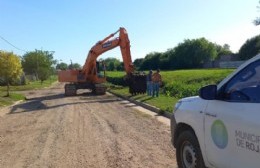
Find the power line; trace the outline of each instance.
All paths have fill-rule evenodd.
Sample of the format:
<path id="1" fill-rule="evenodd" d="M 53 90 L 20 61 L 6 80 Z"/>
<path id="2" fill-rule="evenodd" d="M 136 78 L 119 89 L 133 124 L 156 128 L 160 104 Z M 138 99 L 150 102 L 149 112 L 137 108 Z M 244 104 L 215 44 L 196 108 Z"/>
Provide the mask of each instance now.
<path id="1" fill-rule="evenodd" d="M 28 52 L 24 50 L 17 47 L 4 38 L 1 36 L 0 37 L 1 39 L 10 45 L 18 50 L 25 52 Z"/>

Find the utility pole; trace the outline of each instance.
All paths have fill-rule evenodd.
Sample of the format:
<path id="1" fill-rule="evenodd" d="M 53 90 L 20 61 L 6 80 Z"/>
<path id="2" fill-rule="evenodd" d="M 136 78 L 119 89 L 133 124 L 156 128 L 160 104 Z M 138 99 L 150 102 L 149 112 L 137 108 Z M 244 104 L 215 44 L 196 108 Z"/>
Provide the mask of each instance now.
<path id="1" fill-rule="evenodd" d="M 69 69 L 73 69 L 73 64 L 71 58 L 70 60 L 71 64 L 71 68 Z"/>

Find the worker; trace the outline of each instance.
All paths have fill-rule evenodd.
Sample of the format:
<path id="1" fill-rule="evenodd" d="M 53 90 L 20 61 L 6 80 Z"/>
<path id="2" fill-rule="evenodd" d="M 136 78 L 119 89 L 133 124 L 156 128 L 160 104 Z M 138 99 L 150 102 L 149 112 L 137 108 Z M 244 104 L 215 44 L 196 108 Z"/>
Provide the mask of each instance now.
<path id="1" fill-rule="evenodd" d="M 160 74 L 160 70 L 158 68 L 157 70 L 152 76 L 153 90 L 153 95 L 152 93 L 153 98 L 154 96 L 158 97 L 159 95 L 159 88 L 162 82 L 162 79 Z"/>
<path id="2" fill-rule="evenodd" d="M 152 96 L 153 89 L 152 78 L 153 73 L 152 70 L 150 70 L 148 75 L 147 76 L 146 80 L 147 84 L 147 94 L 148 96 Z"/>

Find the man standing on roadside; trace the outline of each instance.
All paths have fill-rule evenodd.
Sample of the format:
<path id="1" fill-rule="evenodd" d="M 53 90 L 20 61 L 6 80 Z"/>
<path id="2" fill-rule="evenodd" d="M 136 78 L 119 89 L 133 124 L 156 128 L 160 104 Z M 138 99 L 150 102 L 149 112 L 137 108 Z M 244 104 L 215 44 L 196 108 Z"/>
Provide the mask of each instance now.
<path id="1" fill-rule="evenodd" d="M 160 73 L 160 71 L 158 68 L 157 71 L 152 75 L 153 89 L 153 95 L 151 96 L 155 97 L 154 96 L 158 97 L 159 95 L 159 88 L 162 81 Z"/>
<path id="2" fill-rule="evenodd" d="M 152 72 L 153 74 L 152 70 L 150 70 L 148 75 L 147 76 L 147 81 L 146 79 L 147 83 L 147 94 L 148 96 L 152 96 L 153 89 L 152 78 Z"/>

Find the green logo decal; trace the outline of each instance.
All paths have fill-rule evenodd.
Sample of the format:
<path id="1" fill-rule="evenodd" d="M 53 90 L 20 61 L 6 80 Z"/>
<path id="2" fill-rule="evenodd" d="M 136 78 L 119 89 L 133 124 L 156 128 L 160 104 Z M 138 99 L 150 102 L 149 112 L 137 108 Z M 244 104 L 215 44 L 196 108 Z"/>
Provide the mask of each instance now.
<path id="1" fill-rule="evenodd" d="M 212 139 L 217 147 L 221 149 L 223 149 L 227 146 L 228 142 L 228 135 L 227 130 L 224 124 L 221 120 L 218 120 L 214 121 L 214 122 L 211 127 L 211 135 Z"/>

